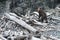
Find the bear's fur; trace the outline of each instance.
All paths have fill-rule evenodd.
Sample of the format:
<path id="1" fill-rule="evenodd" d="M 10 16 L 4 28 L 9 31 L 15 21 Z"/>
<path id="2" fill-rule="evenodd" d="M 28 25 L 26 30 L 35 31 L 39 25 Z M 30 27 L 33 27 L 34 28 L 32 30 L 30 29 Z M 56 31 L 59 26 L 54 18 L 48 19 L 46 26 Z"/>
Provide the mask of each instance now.
<path id="1" fill-rule="evenodd" d="M 48 20 L 47 22 L 47 17 L 46 13 L 41 9 L 43 8 L 38 8 L 37 11 L 39 14 L 39 18 L 42 18 L 40 19 L 42 23 L 43 21 L 44 23 L 44 19 L 47 24 Z"/>

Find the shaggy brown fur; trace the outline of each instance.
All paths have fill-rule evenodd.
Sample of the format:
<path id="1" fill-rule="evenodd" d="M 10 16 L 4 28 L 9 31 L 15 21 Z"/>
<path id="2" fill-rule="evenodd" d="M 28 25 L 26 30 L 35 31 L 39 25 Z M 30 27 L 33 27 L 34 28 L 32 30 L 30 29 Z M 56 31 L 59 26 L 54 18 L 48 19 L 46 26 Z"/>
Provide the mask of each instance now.
<path id="1" fill-rule="evenodd" d="M 49 21 L 47 21 L 47 17 L 46 13 L 41 9 L 43 8 L 38 8 L 37 10 L 39 14 L 39 19 L 41 16 L 41 22 L 44 22 L 45 19 L 46 23 Z"/>

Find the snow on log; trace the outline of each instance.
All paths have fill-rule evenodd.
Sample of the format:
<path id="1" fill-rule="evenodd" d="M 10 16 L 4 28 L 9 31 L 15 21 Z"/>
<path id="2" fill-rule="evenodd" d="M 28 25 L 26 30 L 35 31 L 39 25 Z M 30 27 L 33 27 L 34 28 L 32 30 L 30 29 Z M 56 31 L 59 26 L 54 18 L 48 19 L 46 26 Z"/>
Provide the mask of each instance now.
<path id="1" fill-rule="evenodd" d="M 47 16 L 49 16 L 53 14 L 51 11 L 51 13 L 47 12 L 45 12 Z"/>
<path id="2" fill-rule="evenodd" d="M 0 40 L 8 40 L 5 38 L 1 35 L 0 36 Z"/>
<path id="3" fill-rule="evenodd" d="M 59 20 L 60 20 L 60 17 L 57 17 L 53 16 L 52 19 Z"/>
<path id="4" fill-rule="evenodd" d="M 37 32 L 37 30 L 31 26 L 27 24 L 27 23 L 20 19 L 16 18 L 16 17 L 9 14 L 10 13 L 5 13 L 5 14 L 9 19 L 14 21 L 18 23 L 20 25 L 29 30 L 33 32 Z M 13 14 L 13 13 L 12 12 L 12 14 Z"/>
<path id="5" fill-rule="evenodd" d="M 35 14 L 39 16 L 39 13 L 37 12 L 33 12 L 33 14 Z"/>
<path id="6" fill-rule="evenodd" d="M 38 38 L 37 38 L 33 36 L 31 39 L 32 40 L 43 40 Z"/>
<path id="7" fill-rule="evenodd" d="M 48 24 L 46 23 L 42 23 L 35 20 L 32 20 L 36 23 L 33 24 L 40 25 L 46 26 Z"/>

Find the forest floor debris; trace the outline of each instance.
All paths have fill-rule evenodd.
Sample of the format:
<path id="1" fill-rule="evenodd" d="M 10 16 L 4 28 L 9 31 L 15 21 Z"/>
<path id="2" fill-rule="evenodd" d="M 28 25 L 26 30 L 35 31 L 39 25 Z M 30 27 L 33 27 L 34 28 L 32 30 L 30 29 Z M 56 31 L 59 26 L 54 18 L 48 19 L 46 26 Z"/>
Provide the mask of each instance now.
<path id="1" fill-rule="evenodd" d="M 60 36 L 58 36 L 56 37 L 56 35 L 59 35 L 60 31 L 58 30 L 60 28 L 59 26 L 60 26 L 60 21 L 59 21 L 59 17 L 57 17 L 57 19 L 53 17 L 54 16 L 54 14 L 51 14 L 51 15 L 49 14 L 50 16 L 48 16 L 48 20 L 49 22 L 48 23 L 42 23 L 34 19 L 31 20 L 31 18 L 26 18 L 26 17 L 20 17 L 15 14 L 6 14 L 0 18 L 0 34 L 1 36 L 0 36 L 0 40 L 10 40 L 11 39 L 11 40 L 20 40 L 23 39 L 23 40 L 57 40 L 60 39 L 60 38 L 59 38 Z M 58 32 L 54 31 L 53 30 L 57 30 Z M 48 33 L 50 31 L 51 33 Z M 53 33 L 56 33 L 53 35 Z M 56 37 L 56 38 L 53 38 L 53 37 Z M 26 20 L 28 20 L 27 22 Z M 36 32 L 38 32 L 37 34 Z M 30 23 L 27 23 L 30 22 Z M 52 31 L 49 30 L 52 30 Z M 52 37 L 51 37 L 52 34 Z M 50 19 L 50 18 L 52 18 Z M 32 25 L 32 24 L 34 24 Z M 52 17 L 51 17 L 52 16 Z M 56 17 L 56 16 L 55 16 Z M 25 18 L 26 18 L 26 19 Z M 32 20 L 33 20 L 33 21 Z M 58 21 L 57 21 L 58 20 Z M 53 31 L 53 32 L 52 31 Z"/>

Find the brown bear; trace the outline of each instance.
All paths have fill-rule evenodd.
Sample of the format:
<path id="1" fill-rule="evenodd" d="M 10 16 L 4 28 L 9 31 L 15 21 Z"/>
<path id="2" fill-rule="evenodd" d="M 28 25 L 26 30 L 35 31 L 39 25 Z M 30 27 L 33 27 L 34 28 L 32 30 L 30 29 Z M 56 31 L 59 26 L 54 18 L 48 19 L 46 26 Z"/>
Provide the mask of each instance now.
<path id="1" fill-rule="evenodd" d="M 44 23 L 44 19 L 46 23 L 48 23 L 47 19 L 47 15 L 46 14 L 42 9 L 42 8 L 39 7 L 37 10 L 37 11 L 39 14 L 39 18 L 42 18 L 40 19 L 42 23 L 43 21 Z"/>

